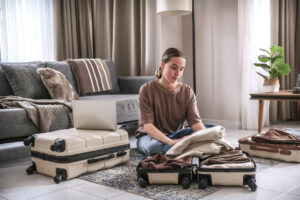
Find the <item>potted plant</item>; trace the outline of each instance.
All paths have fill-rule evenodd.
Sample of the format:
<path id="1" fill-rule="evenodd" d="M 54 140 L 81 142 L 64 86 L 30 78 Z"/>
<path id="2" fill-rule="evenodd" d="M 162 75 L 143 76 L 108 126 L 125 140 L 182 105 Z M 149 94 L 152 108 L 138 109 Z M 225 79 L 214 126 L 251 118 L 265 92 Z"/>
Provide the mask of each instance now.
<path id="1" fill-rule="evenodd" d="M 274 45 L 270 48 L 270 51 L 263 49 L 259 49 L 265 53 L 265 55 L 260 55 L 259 54 L 258 59 L 261 63 L 254 63 L 255 67 L 260 67 L 268 73 L 268 75 L 265 75 L 259 72 L 256 73 L 258 74 L 264 78 L 264 91 L 267 92 L 278 92 L 280 87 L 278 78 L 282 76 L 283 75 L 287 75 L 290 73 L 291 69 L 290 65 L 286 63 L 285 62 L 284 52 L 284 48 L 280 46 Z"/>

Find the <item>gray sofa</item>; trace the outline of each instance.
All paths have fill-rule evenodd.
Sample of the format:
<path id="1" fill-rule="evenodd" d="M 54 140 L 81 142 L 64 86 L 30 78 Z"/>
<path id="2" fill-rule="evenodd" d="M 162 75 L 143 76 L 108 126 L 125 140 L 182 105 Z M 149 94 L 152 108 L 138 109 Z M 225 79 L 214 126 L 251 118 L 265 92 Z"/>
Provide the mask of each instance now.
<path id="1" fill-rule="evenodd" d="M 13 92 L 17 86 L 21 93 L 25 90 L 23 96 L 28 98 L 27 94 L 32 92 L 36 98 L 50 98 L 50 97 L 43 85 L 41 80 L 33 80 L 34 78 L 25 75 L 31 67 L 51 68 L 62 72 L 72 85 L 76 91 L 78 91 L 75 79 L 68 63 L 64 62 L 29 62 L 25 63 L 1 63 L 0 68 L 0 96 L 17 95 Z M 137 128 L 131 125 L 136 123 L 138 116 L 138 94 L 140 86 L 146 82 L 153 79 L 153 76 L 117 77 L 113 63 L 111 60 L 105 60 L 110 72 L 113 86 L 113 90 L 87 96 L 81 96 L 80 99 L 97 99 L 116 100 L 117 104 L 117 120 L 121 128 L 130 129 Z M 27 116 L 25 110 L 20 108 L 15 108 L 11 109 L 0 109 L 0 143 L 5 143 L 23 140 L 26 137 L 40 132 L 38 126 L 37 128 Z M 70 126 L 70 122 L 66 112 L 62 111 L 51 125 L 50 131 L 69 128 Z M 22 84 L 13 82 L 22 80 Z M 18 80 L 13 80 L 17 76 Z M 13 91 L 12 87 L 15 87 Z"/>

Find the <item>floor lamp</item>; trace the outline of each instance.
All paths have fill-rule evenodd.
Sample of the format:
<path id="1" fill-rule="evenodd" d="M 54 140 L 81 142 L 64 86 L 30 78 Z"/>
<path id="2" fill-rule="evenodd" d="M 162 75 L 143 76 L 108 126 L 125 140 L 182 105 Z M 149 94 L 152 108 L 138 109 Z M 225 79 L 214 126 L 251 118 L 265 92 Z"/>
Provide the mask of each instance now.
<path id="1" fill-rule="evenodd" d="M 195 32 L 194 13 L 194 0 L 157 0 L 157 13 L 160 15 L 165 15 L 169 16 L 176 15 L 185 15 L 192 14 L 192 40 L 193 58 L 193 85 L 195 95 L 196 93 L 196 77 L 195 58 Z"/>

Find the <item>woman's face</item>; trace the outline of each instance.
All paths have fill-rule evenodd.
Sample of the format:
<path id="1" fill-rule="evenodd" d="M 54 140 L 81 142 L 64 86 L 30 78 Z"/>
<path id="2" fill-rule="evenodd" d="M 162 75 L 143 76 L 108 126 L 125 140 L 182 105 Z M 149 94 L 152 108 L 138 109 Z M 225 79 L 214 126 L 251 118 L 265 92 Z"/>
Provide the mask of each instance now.
<path id="1" fill-rule="evenodd" d="M 163 78 L 170 83 L 174 83 L 180 79 L 183 73 L 184 68 L 185 66 L 185 62 L 186 62 L 185 58 L 179 57 L 170 57 L 172 58 L 168 61 L 170 62 L 164 63 L 163 60 L 161 66 L 163 70 L 162 74 L 162 78 Z"/>

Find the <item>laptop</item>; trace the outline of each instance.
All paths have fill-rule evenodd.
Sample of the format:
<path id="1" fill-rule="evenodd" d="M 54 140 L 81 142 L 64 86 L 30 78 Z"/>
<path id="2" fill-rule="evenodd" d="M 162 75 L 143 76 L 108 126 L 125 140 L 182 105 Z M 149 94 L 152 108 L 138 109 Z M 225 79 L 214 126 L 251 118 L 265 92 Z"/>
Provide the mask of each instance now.
<path id="1" fill-rule="evenodd" d="M 98 100 L 73 100 L 72 103 L 73 113 L 74 127 L 78 129 L 84 129 L 105 130 L 116 130 L 117 128 L 116 101 Z"/>

